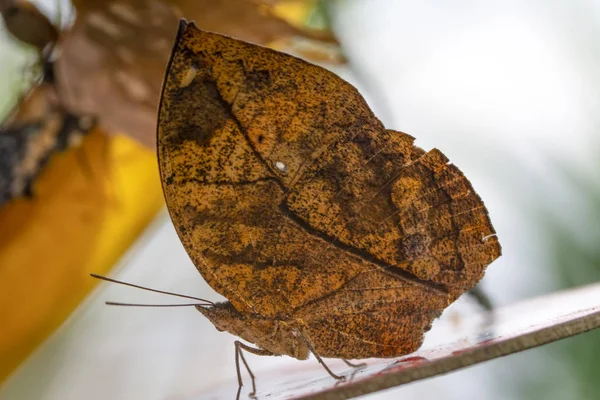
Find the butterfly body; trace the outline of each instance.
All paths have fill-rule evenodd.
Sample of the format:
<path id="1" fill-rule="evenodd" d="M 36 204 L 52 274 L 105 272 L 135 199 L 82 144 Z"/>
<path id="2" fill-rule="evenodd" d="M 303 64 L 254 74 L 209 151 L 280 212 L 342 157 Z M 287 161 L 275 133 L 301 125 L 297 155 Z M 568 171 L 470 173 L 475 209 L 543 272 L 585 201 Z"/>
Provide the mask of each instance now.
<path id="1" fill-rule="evenodd" d="M 298 321 L 290 320 L 281 320 L 266 318 L 256 315 L 239 313 L 230 302 L 218 303 L 213 307 L 197 307 L 197 309 L 213 323 L 218 330 L 226 331 L 260 347 L 274 355 L 286 355 L 301 360 L 308 359 L 309 349 L 307 345 L 301 338 L 302 325 Z"/>
<path id="2" fill-rule="evenodd" d="M 205 280 L 230 301 L 216 308 L 199 308 L 218 328 L 239 336 L 271 354 L 285 354 L 302 359 L 310 352 L 325 357 L 345 358 L 396 357 L 417 350 L 432 322 L 450 303 L 480 280 L 488 264 L 500 255 L 500 247 L 482 202 L 462 173 L 438 150 L 426 152 L 414 145 L 412 136 L 383 128 L 355 88 L 328 71 L 284 54 L 198 29 L 182 21 L 167 70 L 159 112 L 158 157 L 167 206 L 182 243 Z"/>

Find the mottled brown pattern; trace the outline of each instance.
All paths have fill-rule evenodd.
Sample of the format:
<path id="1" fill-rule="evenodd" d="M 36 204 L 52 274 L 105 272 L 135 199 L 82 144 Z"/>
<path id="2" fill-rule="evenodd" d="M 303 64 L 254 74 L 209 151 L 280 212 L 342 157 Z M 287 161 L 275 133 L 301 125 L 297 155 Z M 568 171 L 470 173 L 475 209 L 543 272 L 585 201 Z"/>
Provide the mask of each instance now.
<path id="1" fill-rule="evenodd" d="M 228 331 L 274 354 L 285 354 L 301 359 L 308 357 L 310 344 L 320 356 L 345 358 L 394 357 L 417 350 L 432 322 L 450 303 L 480 280 L 487 265 L 500 255 L 500 247 L 483 203 L 462 173 L 437 149 L 427 152 L 413 145 L 414 137 L 384 128 L 354 87 L 328 71 L 285 54 L 201 30 L 182 21 L 166 76 L 159 113 L 158 156 L 166 201 L 175 227 L 190 257 L 208 283 L 230 301 L 214 307 L 198 307 L 219 329 Z"/>

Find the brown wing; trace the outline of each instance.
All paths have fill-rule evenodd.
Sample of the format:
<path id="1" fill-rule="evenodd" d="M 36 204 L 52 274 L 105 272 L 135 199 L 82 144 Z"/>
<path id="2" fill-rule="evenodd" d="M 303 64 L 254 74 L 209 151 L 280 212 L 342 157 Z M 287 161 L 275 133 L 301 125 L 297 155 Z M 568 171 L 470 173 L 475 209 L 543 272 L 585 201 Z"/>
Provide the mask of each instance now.
<path id="1" fill-rule="evenodd" d="M 299 307 L 337 291 L 373 270 L 393 275 L 395 279 L 441 294 L 442 300 L 433 302 L 437 314 L 464 289 L 475 286 L 485 266 L 500 254 L 490 223 L 479 197 L 457 190 L 470 185 L 455 167 L 449 166 L 437 150 L 427 153 L 412 145 L 413 139 L 404 133 L 386 131 L 354 88 L 330 72 L 287 55 L 222 36 L 200 31 L 192 24 L 182 23 L 167 73 L 159 115 L 158 146 L 159 163 L 167 205 L 184 246 L 208 283 L 231 301 L 238 310 L 271 317 L 290 315 Z M 422 204 L 433 209 L 422 210 Z"/>
<path id="2" fill-rule="evenodd" d="M 394 142 L 405 135 L 397 131 L 372 132 L 363 130 L 357 135 L 345 138 L 308 167 L 288 197 L 289 210 L 297 217 L 310 222 L 311 226 L 330 237 L 335 238 L 335 242 L 367 253 L 382 266 L 400 269 L 423 281 L 442 286 L 456 297 L 475 285 L 482 277 L 487 266 L 500 255 L 500 247 L 483 203 L 461 171 L 438 150 L 424 153 L 410 144 L 404 150 L 400 146 L 394 147 Z"/>
<path id="3" fill-rule="evenodd" d="M 296 35 L 320 38 L 325 36 L 298 29 L 272 14 L 269 7 L 255 0 L 123 0 L 109 2 L 105 0 L 73 0 L 78 15 L 73 27 L 61 37 L 61 53 L 56 69 L 60 80 L 63 101 L 71 109 L 81 114 L 92 113 L 99 117 L 100 124 L 108 131 L 125 132 L 149 147 L 155 147 L 155 117 L 162 80 L 179 20 L 183 16 L 195 21 L 205 29 L 218 32 L 262 44 Z"/>
<path id="4" fill-rule="evenodd" d="M 377 357 L 395 357 L 415 351 L 420 347 L 425 332 L 429 330 L 432 322 L 450 302 L 448 295 L 442 291 L 416 283 L 404 280 L 380 270 L 371 270 L 350 281 L 342 288 L 331 295 L 319 301 L 310 303 L 296 312 L 295 317 L 304 323 L 304 333 L 311 341 L 317 353 L 323 357 L 354 359 Z"/>

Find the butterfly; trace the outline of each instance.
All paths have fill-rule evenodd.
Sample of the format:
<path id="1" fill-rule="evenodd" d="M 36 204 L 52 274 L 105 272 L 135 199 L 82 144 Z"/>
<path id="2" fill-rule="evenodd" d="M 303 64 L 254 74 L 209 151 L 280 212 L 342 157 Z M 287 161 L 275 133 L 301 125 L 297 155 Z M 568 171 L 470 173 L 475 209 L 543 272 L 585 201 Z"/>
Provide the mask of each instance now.
<path id="1" fill-rule="evenodd" d="M 235 341 L 239 397 L 242 384 L 239 360 L 250 370 L 242 352 L 266 356 L 286 355 L 303 361 L 312 353 L 332 377 L 338 378 L 323 361 L 323 357 L 350 359 L 397 357 L 417 350 L 435 318 L 450 304 L 481 279 L 487 266 L 502 253 L 485 205 L 463 173 L 438 150 L 423 151 L 410 135 L 384 128 L 355 88 L 329 71 L 289 55 L 218 34 L 206 32 L 183 20 L 180 24 L 166 73 L 159 109 L 157 139 L 159 168 L 166 202 L 174 226 L 190 258 L 209 285 L 229 301 L 200 304 L 195 307 L 221 331 L 226 331 L 252 344 Z"/>

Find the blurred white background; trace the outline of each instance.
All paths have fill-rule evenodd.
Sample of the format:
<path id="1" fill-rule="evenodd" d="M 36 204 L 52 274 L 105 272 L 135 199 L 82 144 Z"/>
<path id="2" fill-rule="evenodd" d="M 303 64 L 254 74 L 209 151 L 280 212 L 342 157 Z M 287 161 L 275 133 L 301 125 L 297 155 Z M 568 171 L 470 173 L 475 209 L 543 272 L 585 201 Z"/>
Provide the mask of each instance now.
<path id="1" fill-rule="evenodd" d="M 576 176 L 592 191 L 600 189 L 597 177 L 600 119 L 600 1 L 519 0 L 490 1 L 456 0 L 452 2 L 389 0 L 348 0 L 331 2 L 333 24 L 354 70 L 341 74 L 359 87 L 387 127 L 412 134 L 421 148 L 439 148 L 464 172 L 487 205 L 503 249 L 503 256 L 489 267 L 483 286 L 498 306 L 565 286 L 564 274 L 557 270 L 554 243 L 549 235 L 549 219 L 584 248 L 597 248 L 600 208 L 590 204 L 571 177 Z M 218 332 L 193 309 L 124 309 L 103 306 L 105 300 L 152 303 L 169 301 L 162 297 L 122 287 L 104 286 L 95 292 L 73 317 L 26 362 L 0 390 L 1 399 L 183 399 L 235 376 L 232 336 Z M 542 348 L 365 398 L 372 399 L 535 399 L 542 395 L 539 382 L 544 382 L 543 399 L 594 398 L 581 387 L 580 377 L 557 352 Z M 165 213 L 124 260 L 115 277 L 142 285 L 216 299 L 187 257 Z M 297 360 L 248 357 L 260 384 L 262 371 Z M 9 66 L 7 40 L 2 39 L 0 77 L 19 72 L 13 57 Z M 451 308 L 466 314 L 475 308 L 463 300 Z M 52 9 L 54 1 L 47 0 L 46 9 Z"/>

